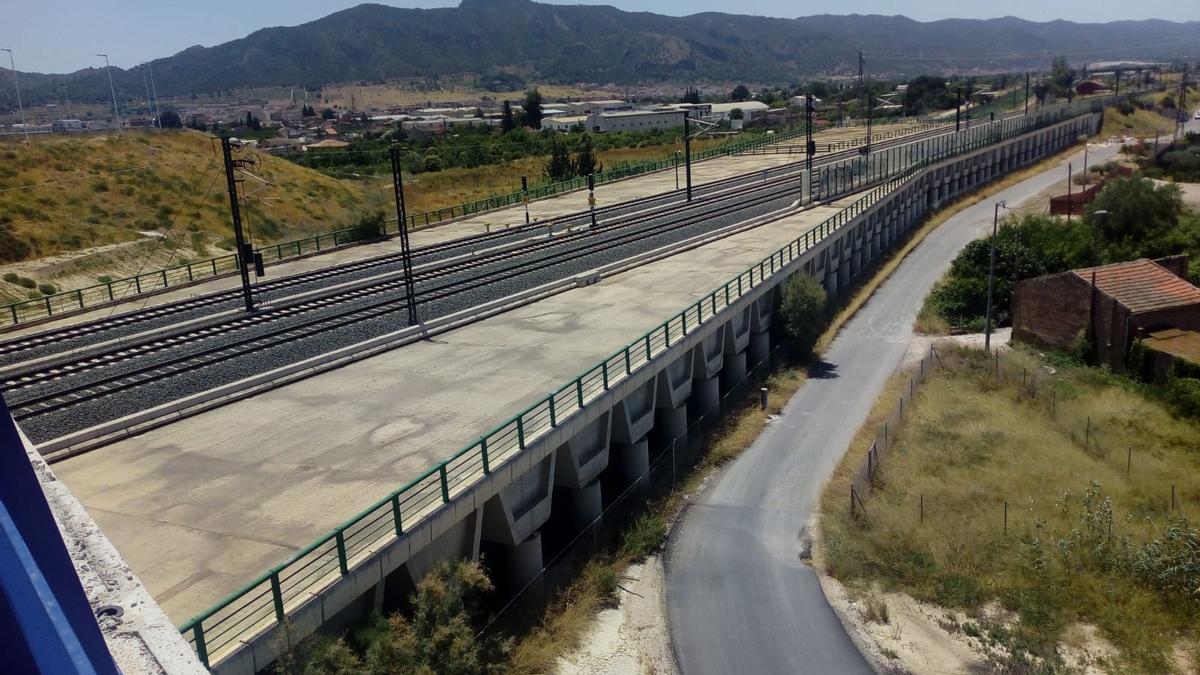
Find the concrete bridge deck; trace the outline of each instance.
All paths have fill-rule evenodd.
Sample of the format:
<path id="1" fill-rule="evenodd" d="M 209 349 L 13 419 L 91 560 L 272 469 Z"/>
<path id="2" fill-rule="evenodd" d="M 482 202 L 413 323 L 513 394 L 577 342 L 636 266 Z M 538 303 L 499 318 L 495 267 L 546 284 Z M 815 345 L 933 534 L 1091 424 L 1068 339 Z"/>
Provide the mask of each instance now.
<path id="1" fill-rule="evenodd" d="M 171 619 L 180 623 L 439 461 L 444 460 L 480 434 L 740 272 L 835 213 L 852 196 L 603 280 L 420 342 L 144 434 L 57 464 L 55 469 L 121 551 Z"/>

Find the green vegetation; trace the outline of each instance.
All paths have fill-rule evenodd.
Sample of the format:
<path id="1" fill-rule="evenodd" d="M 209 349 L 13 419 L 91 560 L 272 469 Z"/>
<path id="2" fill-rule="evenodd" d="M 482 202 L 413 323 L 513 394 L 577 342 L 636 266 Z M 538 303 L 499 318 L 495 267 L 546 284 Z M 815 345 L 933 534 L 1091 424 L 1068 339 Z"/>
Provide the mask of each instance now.
<path id="1" fill-rule="evenodd" d="M 298 647 L 285 653 L 276 664 L 276 672 L 282 675 L 304 675 L 361 673 L 375 675 L 419 675 L 498 674 L 507 672 L 505 655 L 509 644 L 489 634 L 479 634 L 484 622 L 483 600 L 493 587 L 484 570 L 478 563 L 468 562 L 451 563 L 441 562 L 421 580 L 413 599 L 410 615 L 394 614 L 388 618 L 380 617 L 355 632 L 350 638 L 317 636 L 307 639 Z"/>
<path id="2" fill-rule="evenodd" d="M 942 366 L 919 394 L 900 431 L 898 447 L 886 456 L 874 489 L 864 498 L 866 511 L 852 517 L 845 506 L 851 472 L 861 463 L 873 425 L 863 431 L 831 482 L 822 502 L 822 526 L 828 570 L 859 595 L 878 586 L 966 612 L 972 620 L 950 629 L 981 637 L 1004 672 L 1062 672 L 1065 668 L 1057 645 L 1074 622 L 1091 623 L 1120 650 L 1115 662 L 1099 664 L 1111 672 L 1168 672 L 1176 669 L 1180 655 L 1196 668 L 1200 609 L 1195 592 L 1200 586 L 1200 531 L 1189 517 L 1200 491 L 1200 456 L 1194 451 L 1200 425 L 1177 418 L 1164 405 L 1140 395 L 1138 387 L 1101 369 L 1046 361 L 1029 351 L 1003 356 L 998 379 L 995 362 L 984 353 L 949 349 L 940 351 Z M 898 391 L 882 398 L 871 418 L 881 425 Z M 1010 619 L 984 608 L 992 602 L 1014 614 Z"/>
<path id="3" fill-rule="evenodd" d="M 780 305 L 784 326 L 784 332 L 790 342 L 790 347 L 794 354 L 804 356 L 810 354 L 825 328 L 827 321 L 827 297 L 824 288 L 815 278 L 806 274 L 795 274 L 785 284 Z"/>
<path id="4" fill-rule="evenodd" d="M 375 239 L 379 239 L 382 235 L 385 222 L 385 214 L 381 211 L 375 211 L 363 215 L 351 226 L 349 236 L 352 241 L 370 241 Z"/>
<path id="5" fill-rule="evenodd" d="M 1185 252 L 1195 261 L 1200 254 L 1200 215 L 1185 210 L 1178 186 L 1154 184 L 1151 180 L 1135 177 L 1114 179 L 1101 192 L 1082 215 L 1067 222 L 1066 218 L 1036 214 L 1005 218 L 997 234 L 993 317 L 996 325 L 1005 325 L 1010 319 L 1012 290 L 1019 280 L 1078 268 L 1145 257 L 1156 258 Z M 984 323 L 991 242 L 991 236 L 970 242 L 953 260 L 950 271 L 927 298 L 922 314 L 927 322 L 935 317 L 952 326 L 980 331 Z M 1200 280 L 1200 268 L 1193 262 L 1191 277 Z"/>
<path id="6" fill-rule="evenodd" d="M 1175 181 L 1194 183 L 1200 182 L 1200 133 L 1189 132 L 1182 143 L 1163 154 L 1157 164 L 1146 169 L 1145 174 L 1152 177 L 1167 177 Z"/>

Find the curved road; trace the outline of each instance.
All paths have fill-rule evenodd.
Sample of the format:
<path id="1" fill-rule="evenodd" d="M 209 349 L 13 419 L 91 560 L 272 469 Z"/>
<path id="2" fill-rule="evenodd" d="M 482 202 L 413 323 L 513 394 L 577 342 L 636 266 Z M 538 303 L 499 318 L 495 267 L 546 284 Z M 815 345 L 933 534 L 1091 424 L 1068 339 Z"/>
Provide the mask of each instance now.
<path id="1" fill-rule="evenodd" d="M 870 667 L 848 637 L 824 596 L 815 573 L 800 559 L 801 539 L 819 500 L 822 485 L 837 464 L 888 378 L 902 363 L 921 301 L 961 247 L 990 229 L 995 200 L 1005 199 L 1012 208 L 1066 177 L 1066 159 L 1061 165 L 1024 181 L 957 214 L 931 232 L 840 332 L 824 355 L 825 361 L 790 401 L 779 418 L 691 504 L 672 532 L 666 555 L 666 601 L 673 647 L 681 671 L 686 675 L 753 673 L 760 675 L 772 673 L 870 673 Z M 1100 163 L 1115 155 L 1119 145 L 1092 148 L 1088 163 Z M 1068 159 L 1081 168 L 1082 151 Z"/>

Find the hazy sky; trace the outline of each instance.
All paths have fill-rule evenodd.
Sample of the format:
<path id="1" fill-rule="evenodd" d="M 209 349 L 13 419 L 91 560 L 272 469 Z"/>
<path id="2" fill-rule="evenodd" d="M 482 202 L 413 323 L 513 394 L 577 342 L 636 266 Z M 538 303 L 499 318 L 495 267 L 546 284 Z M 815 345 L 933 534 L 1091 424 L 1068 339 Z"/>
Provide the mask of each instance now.
<path id="1" fill-rule="evenodd" d="M 5 0 L 0 28 L 0 46 L 13 48 L 18 71 L 67 72 L 104 63 L 94 54 L 107 52 L 114 66 L 129 67 L 147 59 L 165 57 L 196 44 L 208 46 L 235 39 L 262 27 L 300 24 L 357 4 L 356 0 L 122 0 L 94 2 L 75 0 Z M 676 15 L 716 11 L 789 17 L 825 13 L 904 14 L 919 21 L 946 18 L 990 18 L 1002 14 L 1040 21 L 1059 19 L 1090 22 L 1154 18 L 1178 21 L 1200 20 L 1200 0 L 1141 0 L 1137 2 L 1106 0 L 1009 0 L 1005 2 L 983 2 L 979 0 L 921 0 L 902 2 L 883 0 L 817 0 L 803 3 L 784 0 L 540 0 L 556 4 L 606 4 L 629 10 L 641 10 Z M 399 0 L 382 4 L 410 7 L 457 6 L 458 0 Z M 7 53 L 0 53 L 0 66 L 7 68 Z"/>

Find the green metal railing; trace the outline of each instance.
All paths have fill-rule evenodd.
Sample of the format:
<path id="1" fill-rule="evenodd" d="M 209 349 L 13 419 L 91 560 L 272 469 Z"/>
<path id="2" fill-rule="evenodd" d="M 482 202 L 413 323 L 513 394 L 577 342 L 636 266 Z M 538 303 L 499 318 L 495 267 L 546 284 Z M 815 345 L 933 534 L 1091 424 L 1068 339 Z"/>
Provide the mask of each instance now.
<path id="1" fill-rule="evenodd" d="M 301 605 L 389 543 L 446 505 L 496 468 L 511 459 L 689 335 L 716 318 L 722 311 L 873 206 L 880 198 L 918 176 L 933 163 L 1088 112 L 1068 107 L 1029 117 L 1004 120 L 1002 129 L 979 127 L 952 143 L 940 138 L 921 141 L 926 151 L 906 154 L 915 160 L 905 166 L 881 161 L 875 164 L 874 180 L 883 181 L 842 210 L 543 398 L 406 484 L 393 491 L 320 538 L 179 627 L 205 666 L 217 661 L 256 634 L 286 619 L 288 611 Z M 826 198 L 855 186 L 827 178 L 842 169 L 836 168 L 825 172 Z M 871 177 L 871 163 L 866 163 L 863 178 Z"/>

